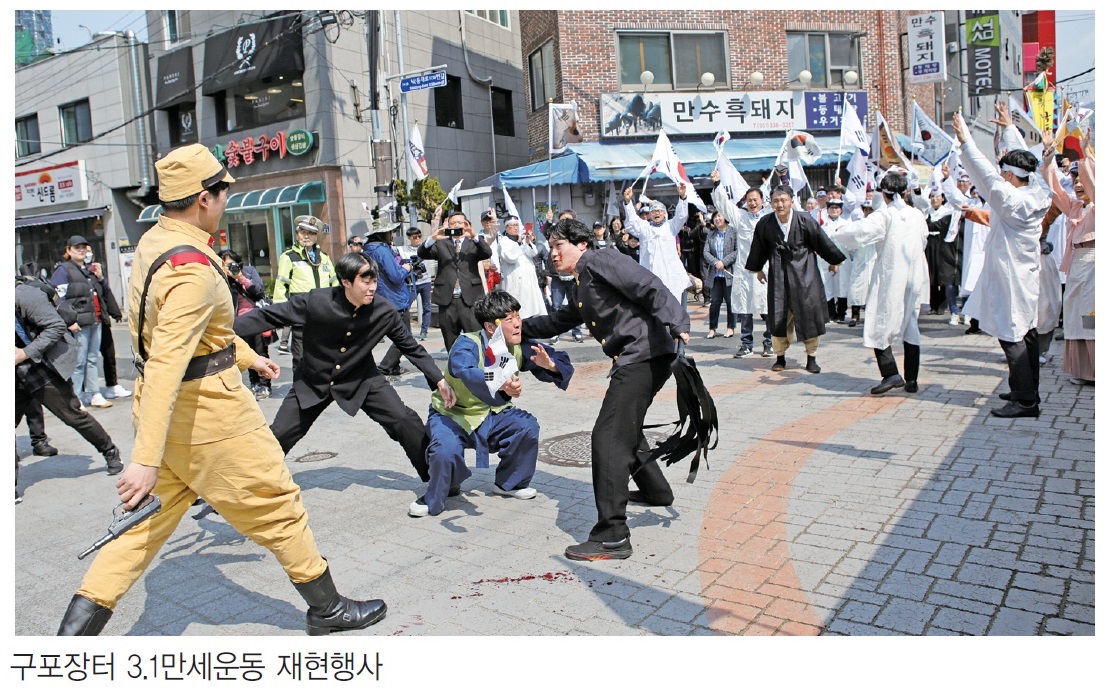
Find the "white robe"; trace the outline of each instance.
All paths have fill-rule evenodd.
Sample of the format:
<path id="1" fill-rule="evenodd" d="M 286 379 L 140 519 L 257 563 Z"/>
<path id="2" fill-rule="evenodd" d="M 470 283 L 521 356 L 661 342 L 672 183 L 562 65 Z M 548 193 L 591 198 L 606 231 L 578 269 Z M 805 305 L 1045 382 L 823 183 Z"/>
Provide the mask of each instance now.
<path id="1" fill-rule="evenodd" d="M 524 244 L 514 241 L 504 234 L 498 240 L 500 271 L 502 277 L 500 288 L 515 297 L 521 303 L 520 317 L 525 318 L 548 314 L 538 282 L 537 274 L 533 259 L 538 256 L 538 250 L 533 243 Z"/>
<path id="2" fill-rule="evenodd" d="M 680 261 L 677 246 L 678 235 L 688 216 L 688 200 L 680 199 L 677 204 L 674 218 L 663 222 L 656 226 L 639 218 L 633 211 L 630 212 L 625 225 L 628 233 L 636 237 L 640 242 L 639 261 L 641 265 L 655 274 L 679 301 L 690 285 L 689 275 Z"/>
<path id="3" fill-rule="evenodd" d="M 1050 194 L 1033 179 L 1031 185 L 1018 188 L 1004 181 L 995 167 L 972 142 L 962 145 L 961 161 L 977 190 L 990 206 L 990 230 L 984 244 L 984 253 L 980 275 L 964 308 L 965 315 L 978 320 L 983 331 L 1007 342 L 1018 342 L 1037 324 L 1039 287 L 1039 238 L 1042 232 L 1041 223 L 1051 204 Z"/>
<path id="4" fill-rule="evenodd" d="M 875 349 L 884 349 L 900 342 L 919 345 L 918 316 L 921 302 L 928 280 L 924 251 L 928 234 L 925 216 L 916 209 L 905 205 L 899 207 L 890 205 L 876 210 L 866 218 L 852 222 L 829 234 L 846 249 L 874 245 L 876 261 L 867 297 L 863 336 L 864 346 Z"/>
<path id="5" fill-rule="evenodd" d="M 767 313 L 767 285 L 757 280 L 756 273 L 745 270 L 745 262 L 749 255 L 755 226 L 767 210 L 753 213 L 739 207 L 732 201 L 728 199 L 722 187 L 717 187 L 712 193 L 712 200 L 717 210 L 721 211 L 736 232 L 737 248 L 736 261 L 732 269 L 734 276 L 731 286 L 731 309 L 734 314 L 751 314 L 755 316 Z M 768 276 L 768 262 L 763 271 Z"/>
<path id="6" fill-rule="evenodd" d="M 829 301 L 836 298 L 848 298 L 852 268 L 851 256 L 848 250 L 836 241 L 836 245 L 848 257 L 839 266 L 836 274 L 831 274 L 829 264 L 821 258 L 817 258 L 817 265 L 820 271 L 824 286 L 826 299 Z M 824 232 L 834 241 L 834 233 L 849 222 L 841 214 L 838 219 L 833 220 L 827 217 L 822 225 Z"/>
<path id="7" fill-rule="evenodd" d="M 990 227 L 967 220 L 966 219 L 963 233 L 963 247 L 962 272 L 959 289 L 959 295 L 964 297 L 969 295 L 974 289 L 981 270 L 984 257 L 984 250 Z M 952 239 L 956 234 L 957 228 L 964 215 L 960 207 L 964 205 L 988 210 L 988 204 L 975 197 L 971 197 L 957 189 L 952 178 L 948 178 L 942 182 L 942 191 L 946 194 L 948 202 L 952 205 L 953 212 L 947 237 Z"/>

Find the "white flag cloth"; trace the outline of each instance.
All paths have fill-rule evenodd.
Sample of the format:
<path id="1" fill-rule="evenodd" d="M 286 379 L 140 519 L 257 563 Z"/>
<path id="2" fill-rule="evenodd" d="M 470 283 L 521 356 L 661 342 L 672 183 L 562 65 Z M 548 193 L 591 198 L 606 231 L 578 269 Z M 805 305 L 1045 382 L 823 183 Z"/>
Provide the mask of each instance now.
<path id="1" fill-rule="evenodd" d="M 620 210 L 619 201 L 621 197 L 617 192 L 614 181 L 610 179 L 608 189 L 608 196 L 606 214 L 611 217 L 618 216 L 620 215 Z"/>
<path id="2" fill-rule="evenodd" d="M 1022 105 L 1013 98 L 1009 97 L 1009 104 L 1010 114 L 1013 124 L 1022 135 L 1029 151 L 1041 160 L 1044 149 L 1042 142 L 1042 133 L 1033 117 L 1023 110 Z"/>
<path id="3" fill-rule="evenodd" d="M 724 131 L 720 131 L 716 136 L 714 140 L 714 144 L 717 150 L 717 152 L 721 152 L 724 147 L 724 145 L 730 138 L 729 132 Z"/>
<path id="4" fill-rule="evenodd" d="M 930 119 L 918 104 L 913 100 L 912 140 L 914 145 L 917 145 L 916 156 L 933 167 L 937 166 L 948 157 L 955 144 L 954 139 L 945 133 L 934 121 Z"/>
<path id="5" fill-rule="evenodd" d="M 800 131 L 794 131 L 786 140 L 787 155 L 790 160 L 799 160 L 809 165 L 814 164 L 822 154 L 822 150 L 812 135 L 808 133 Z"/>
<path id="6" fill-rule="evenodd" d="M 841 137 L 840 142 L 842 147 L 859 148 L 868 152 L 871 146 L 867 133 L 852 103 L 846 100 L 840 122 L 841 128 Z"/>
<path id="7" fill-rule="evenodd" d="M 852 157 L 847 166 L 848 176 L 844 194 L 845 200 L 844 213 L 850 215 L 852 219 L 860 218 L 863 213 L 861 206 L 866 197 L 868 166 L 866 153 L 860 148 L 856 148 Z"/>
<path id="8" fill-rule="evenodd" d="M 875 111 L 876 116 L 869 154 L 870 159 L 875 162 L 879 171 L 884 172 L 895 166 L 901 167 L 908 172 L 913 172 L 914 168 L 903 154 L 888 125 L 880 111 Z"/>
<path id="9" fill-rule="evenodd" d="M 507 347 L 500 325 L 492 336 L 486 348 L 483 363 L 484 379 L 490 393 L 494 395 L 509 378 L 516 374 L 519 368 L 514 357 Z"/>
<path id="10" fill-rule="evenodd" d="M 458 198 L 458 194 L 462 184 L 464 182 L 464 178 L 452 187 L 447 196 L 447 198 L 451 201 L 456 205 L 459 204 Z"/>
<path id="11" fill-rule="evenodd" d="M 502 183 L 502 190 L 505 202 L 505 207 L 509 215 L 518 219 L 520 218 L 518 211 L 506 188 Z"/>
<path id="12" fill-rule="evenodd" d="M 794 132 L 789 131 L 786 135 L 775 164 L 785 163 L 788 168 L 789 185 L 794 190 L 794 207 L 803 208 L 803 204 L 800 200 L 800 194 L 803 189 L 810 186 L 799 157 L 795 158 L 791 156 L 798 154 L 792 143 Z"/>
<path id="13" fill-rule="evenodd" d="M 575 99 L 568 104 L 557 104 L 551 103 L 549 121 L 549 146 L 551 154 L 559 154 L 565 151 L 569 143 L 583 143 L 583 136 L 578 126 L 578 106 Z"/>
<path id="14" fill-rule="evenodd" d="M 728 199 L 734 202 L 738 202 L 742 199 L 749 187 L 745 179 L 726 155 L 720 150 L 717 155 L 717 161 L 715 167 L 719 174 L 719 187 L 723 188 Z"/>
<path id="15" fill-rule="evenodd" d="M 413 125 L 410 137 L 407 144 L 407 160 L 412 173 L 413 179 L 416 181 L 422 180 L 428 176 L 428 169 L 422 139 L 417 125 Z"/>
<path id="16" fill-rule="evenodd" d="M 665 175 L 676 184 L 686 184 L 686 197 L 690 203 L 694 205 L 703 212 L 707 212 L 707 206 L 697 194 L 688 177 L 684 167 L 678 158 L 665 132 L 660 130 L 651 161 L 640 174 L 639 178 L 647 178 L 656 171 Z M 646 186 L 644 182 L 644 192 Z"/>

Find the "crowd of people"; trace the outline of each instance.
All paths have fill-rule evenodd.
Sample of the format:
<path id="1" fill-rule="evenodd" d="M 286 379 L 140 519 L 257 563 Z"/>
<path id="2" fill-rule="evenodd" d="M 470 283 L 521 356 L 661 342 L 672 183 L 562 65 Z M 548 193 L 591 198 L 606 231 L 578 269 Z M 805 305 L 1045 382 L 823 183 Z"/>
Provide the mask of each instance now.
<path id="1" fill-rule="evenodd" d="M 72 236 L 52 273 L 25 264 L 16 280 L 16 426 L 26 415 L 36 456 L 56 455 L 42 427 L 44 406 L 103 453 L 122 501 L 133 508 L 154 492 L 163 502 L 163 511 L 102 549 L 73 599 L 58 633 L 98 633 L 189 506 L 201 497 L 234 526 L 273 552 L 307 603 L 310 634 L 365 627 L 385 616 L 384 601 L 352 601 L 339 595 L 306 523 L 297 488 L 282 459 L 332 401 L 351 416 L 361 409 L 401 446 L 427 490 L 407 508 L 411 517 L 437 516 L 459 495 L 469 474 L 462 453 L 471 448 L 485 467 L 490 453 L 500 454 L 493 493 L 521 500 L 532 499 L 540 425 L 512 402 L 522 394 L 521 370 L 565 390 L 574 372 L 569 356 L 553 347 L 567 332 L 577 343 L 592 335 L 613 363 L 610 384 L 594 428 L 592 473 L 598 520 L 585 542 L 566 548 L 569 559 L 598 560 L 631 556 L 627 503 L 668 506 L 674 496 L 641 432 L 648 407 L 671 374 L 680 344 L 690 342 L 689 299 L 708 305 L 706 340 L 737 337 L 734 358 L 773 357 L 772 371 L 786 371 L 788 347 L 803 343 L 808 373 L 818 374 L 817 350 L 830 322 L 862 327 L 861 344 L 874 352 L 881 380 L 869 392 L 919 391 L 922 309 L 997 338 L 1009 367 L 1008 389 L 992 414 L 1003 419 L 1039 416 L 1039 368 L 1063 317 L 1063 369 L 1076 384 L 1095 381 L 1093 329 L 1095 160 L 1090 151 L 1073 166 L 1031 154 L 1001 104 L 995 120 L 1002 135 L 998 166 L 979 151 L 959 114 L 955 117 L 956 154 L 927 185 L 896 167 L 880 175 L 862 199 L 835 183 L 803 199 L 780 177 L 736 194 L 713 172 L 712 207 L 692 207 L 682 183 L 674 209 L 625 189 L 617 201 L 620 215 L 586 226 L 573 210 L 548 211 L 536 230 L 513 216 L 501 223 L 495 208 L 481 213 L 479 231 L 462 211 L 434 213 L 429 237 L 415 227 L 406 230 L 407 245 L 397 246 L 398 225 L 379 221 L 368 236 L 351 235 L 346 253 L 333 262 L 317 243 L 326 226 L 315 215 L 296 218 L 296 244 L 280 255 L 271 298 L 260 275 L 235 250 L 210 248 L 233 179 L 203 146 L 180 147 L 157 163 L 165 214 L 138 244 L 127 319 L 136 354 L 136 439 L 129 466 L 90 411 L 132 394 L 119 385 L 109 325 L 123 314 L 84 237 Z M 269 396 L 280 371 L 267 352 L 271 343 L 292 354 L 293 380 L 272 424 L 267 426 L 256 402 Z M 404 373 L 402 357 L 418 368 L 432 394 L 425 422 L 388 382 Z M 424 347 L 435 307 L 447 361 L 441 368 Z M 419 300 L 419 333 L 411 331 L 411 307 Z M 247 372 L 252 398 L 243 399 L 241 371 Z M 372 352 L 387 337 L 391 345 L 379 361 Z M 760 343 L 755 342 L 755 319 L 762 321 Z"/>

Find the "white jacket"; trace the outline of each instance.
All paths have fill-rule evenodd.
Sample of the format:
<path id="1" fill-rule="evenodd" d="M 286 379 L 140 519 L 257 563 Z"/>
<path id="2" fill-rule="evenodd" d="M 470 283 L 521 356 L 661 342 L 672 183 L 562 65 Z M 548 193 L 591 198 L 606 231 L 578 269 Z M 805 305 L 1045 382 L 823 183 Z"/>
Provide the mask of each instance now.
<path id="1" fill-rule="evenodd" d="M 538 256 L 538 251 L 534 243 L 523 243 L 514 241 L 505 234 L 498 237 L 499 258 L 501 279 L 500 288 L 515 297 L 521 303 L 520 318 L 527 318 L 539 315 L 546 315 L 547 311 L 538 281 L 537 274 L 533 259 Z"/>
<path id="2" fill-rule="evenodd" d="M 767 210 L 753 213 L 739 207 L 727 197 L 722 187 L 716 187 L 712 193 L 712 200 L 717 210 L 721 211 L 728 222 L 736 232 L 737 250 L 736 261 L 732 268 L 733 278 L 731 286 L 731 311 L 736 314 L 752 314 L 756 316 L 767 313 L 767 285 L 757 280 L 756 273 L 745 270 L 745 263 L 749 255 L 755 226 Z M 768 274 L 768 262 L 762 272 Z"/>
<path id="3" fill-rule="evenodd" d="M 625 225 L 626 231 L 640 240 L 639 263 L 658 276 L 679 302 L 690 284 L 689 275 L 682 264 L 678 254 L 677 245 L 678 235 L 688 216 L 688 200 L 680 199 L 677 204 L 674 218 L 663 222 L 656 226 L 639 218 L 633 210 L 629 211 Z"/>

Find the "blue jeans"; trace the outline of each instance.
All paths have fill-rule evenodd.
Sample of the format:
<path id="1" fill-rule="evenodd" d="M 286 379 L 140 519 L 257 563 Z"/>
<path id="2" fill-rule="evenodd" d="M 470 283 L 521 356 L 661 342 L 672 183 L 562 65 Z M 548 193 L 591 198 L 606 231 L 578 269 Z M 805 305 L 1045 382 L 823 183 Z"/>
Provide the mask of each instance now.
<path id="1" fill-rule="evenodd" d="M 73 388 L 78 397 L 82 398 L 85 394 L 92 394 L 99 393 L 99 376 L 97 366 L 101 342 L 102 324 L 97 322 L 90 326 L 81 328 L 77 334 L 78 348 L 78 361 L 72 377 Z"/>
<path id="2" fill-rule="evenodd" d="M 753 345 L 753 314 L 749 313 L 736 314 L 738 318 L 740 327 L 740 346 L 752 349 Z M 771 342 L 771 334 L 768 327 L 767 314 L 761 314 L 761 319 L 767 323 L 766 329 L 763 333 L 763 344 L 767 344 Z"/>

